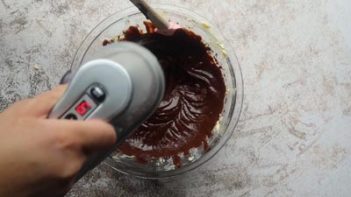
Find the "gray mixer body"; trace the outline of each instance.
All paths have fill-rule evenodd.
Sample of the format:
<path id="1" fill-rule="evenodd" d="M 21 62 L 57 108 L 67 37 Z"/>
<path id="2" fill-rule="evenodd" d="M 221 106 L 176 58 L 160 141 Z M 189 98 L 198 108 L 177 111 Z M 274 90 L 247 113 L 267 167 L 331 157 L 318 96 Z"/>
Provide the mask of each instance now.
<path id="1" fill-rule="evenodd" d="M 64 95 L 55 106 L 49 116 L 49 118 L 84 120 L 89 119 L 102 119 L 111 123 L 115 128 L 117 135 L 116 147 L 151 115 L 158 106 L 162 99 L 165 88 L 165 84 L 164 75 L 160 65 L 154 55 L 146 49 L 136 44 L 125 42 L 120 42 L 107 45 L 93 56 L 85 60 L 80 68 L 72 73 L 69 81 L 69 85 Z M 92 156 L 83 168 L 78 176 L 78 179 L 89 170 L 94 167 L 110 154 L 112 150 L 108 152 L 102 152 Z"/>

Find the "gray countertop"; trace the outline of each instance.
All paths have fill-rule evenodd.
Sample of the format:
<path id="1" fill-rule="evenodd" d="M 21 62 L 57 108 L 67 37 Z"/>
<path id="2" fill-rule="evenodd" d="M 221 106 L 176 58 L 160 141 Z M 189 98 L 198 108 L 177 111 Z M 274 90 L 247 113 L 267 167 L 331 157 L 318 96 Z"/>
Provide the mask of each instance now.
<path id="1" fill-rule="evenodd" d="M 267 0 L 203 0 L 156 0 L 152 3 L 164 2 L 190 8 L 217 24 L 236 52 L 242 68 L 245 87 L 245 95 L 242 115 L 235 133 L 225 147 L 209 162 L 192 172 L 175 178 L 159 181 L 141 180 L 116 173 L 104 166 L 100 166 L 75 185 L 69 196 L 236 196 L 351 196 L 351 190 L 351 13 L 351 2 L 346 0 L 315 0 L 311 1 Z M 0 106 L 1 110 L 15 101 L 38 94 L 55 86 L 70 64 L 75 52 L 82 40 L 93 27 L 104 18 L 117 11 L 132 5 L 126 1 L 114 0 L 52 0 L 48 1 L 36 0 L 0 0 Z"/>

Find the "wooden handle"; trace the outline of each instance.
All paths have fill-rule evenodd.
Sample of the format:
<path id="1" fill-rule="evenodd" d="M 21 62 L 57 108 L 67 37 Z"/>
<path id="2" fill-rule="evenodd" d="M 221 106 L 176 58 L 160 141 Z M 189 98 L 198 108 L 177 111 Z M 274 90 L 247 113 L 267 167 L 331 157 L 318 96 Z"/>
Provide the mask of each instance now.
<path id="1" fill-rule="evenodd" d="M 161 16 L 151 7 L 143 0 L 130 0 L 147 18 L 151 20 L 156 27 L 160 30 L 164 30 L 168 29 L 169 26 L 167 21 Z"/>

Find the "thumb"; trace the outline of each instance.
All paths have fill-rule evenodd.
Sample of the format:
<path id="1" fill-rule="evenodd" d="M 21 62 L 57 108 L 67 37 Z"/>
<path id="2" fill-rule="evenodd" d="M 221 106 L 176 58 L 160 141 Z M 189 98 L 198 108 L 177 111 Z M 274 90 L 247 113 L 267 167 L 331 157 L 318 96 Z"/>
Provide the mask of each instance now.
<path id="1" fill-rule="evenodd" d="M 41 94 L 33 98 L 20 101 L 17 102 L 10 107 L 5 111 L 5 113 L 25 116 L 36 117 L 41 117 L 46 118 L 48 114 L 63 94 L 66 88 L 66 85 L 62 85 L 57 87 L 50 91 Z"/>
<path id="2" fill-rule="evenodd" d="M 63 95 L 65 90 L 67 86 L 65 85 L 60 85 L 50 91 L 46 92 L 43 93 L 37 96 L 32 99 L 32 103 L 34 106 L 32 109 L 33 115 L 36 116 L 40 116 L 47 117 L 48 113 L 51 111 L 54 106 Z"/>

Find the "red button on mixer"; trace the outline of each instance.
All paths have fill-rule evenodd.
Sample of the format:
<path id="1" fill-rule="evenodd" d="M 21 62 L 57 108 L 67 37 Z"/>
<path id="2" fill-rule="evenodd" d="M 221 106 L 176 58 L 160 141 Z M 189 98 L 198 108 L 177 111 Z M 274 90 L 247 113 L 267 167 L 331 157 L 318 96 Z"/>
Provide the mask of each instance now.
<path id="1" fill-rule="evenodd" d="M 75 110 L 78 114 L 82 116 L 86 115 L 87 112 L 92 108 L 90 104 L 86 101 L 82 101 L 75 109 Z"/>

